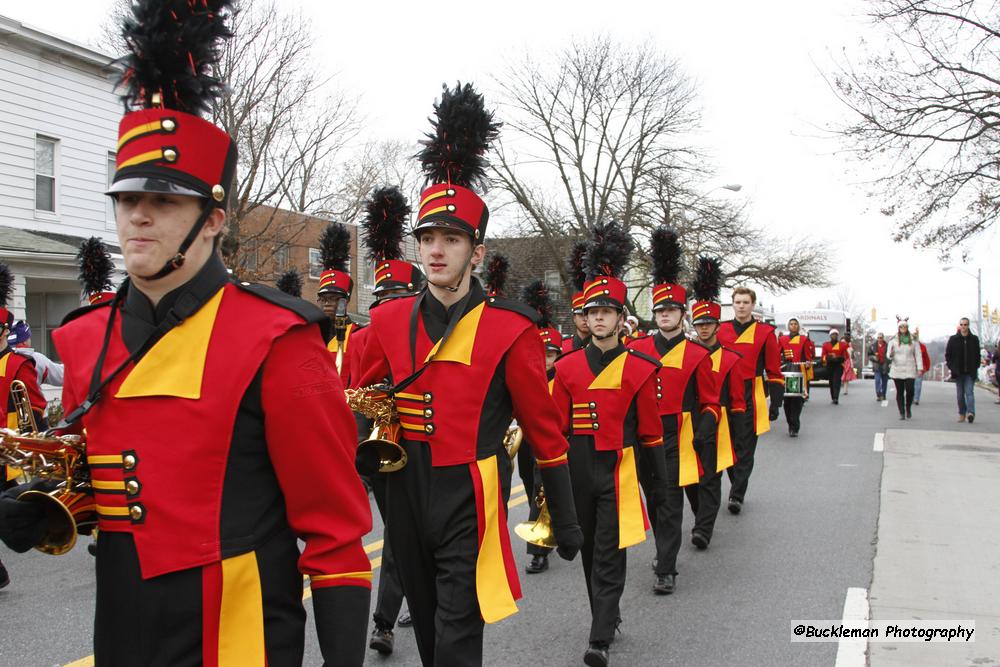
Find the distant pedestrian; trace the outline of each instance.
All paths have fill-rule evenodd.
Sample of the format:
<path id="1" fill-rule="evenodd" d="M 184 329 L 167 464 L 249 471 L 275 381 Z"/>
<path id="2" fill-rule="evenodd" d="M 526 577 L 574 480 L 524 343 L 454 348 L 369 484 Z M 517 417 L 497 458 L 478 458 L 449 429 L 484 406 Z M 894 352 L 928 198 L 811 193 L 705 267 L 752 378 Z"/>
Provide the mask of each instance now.
<path id="1" fill-rule="evenodd" d="M 874 374 L 875 392 L 877 401 L 882 401 L 886 399 L 889 375 L 889 367 L 888 346 L 883 333 L 878 333 L 876 342 L 873 346 L 869 356 L 869 361 L 871 362 Z"/>
<path id="2" fill-rule="evenodd" d="M 994 383 L 998 388 L 998 396 L 995 402 L 1000 405 L 1000 340 L 998 340 L 993 354 L 994 370 Z"/>
<path id="3" fill-rule="evenodd" d="M 946 363 L 956 384 L 956 388 L 959 417 L 958 422 L 967 421 L 971 424 L 975 418 L 975 407 L 974 388 L 980 362 L 981 352 L 979 338 L 970 332 L 969 318 L 962 318 L 959 323 L 958 332 L 950 337 L 947 343 L 945 354 Z"/>
<path id="4" fill-rule="evenodd" d="M 893 380 L 896 392 L 896 400 L 901 420 L 912 417 L 911 408 L 913 401 L 913 396 L 915 380 L 922 370 L 922 360 L 919 350 L 918 333 L 911 334 L 909 330 L 908 319 L 897 317 L 898 325 L 896 338 L 889 344 L 887 356 L 890 362 L 890 376 Z"/>
<path id="5" fill-rule="evenodd" d="M 839 398 L 844 368 L 844 362 L 847 357 L 847 344 L 839 338 L 839 331 L 834 328 L 829 330 L 830 340 L 822 344 L 821 363 L 828 369 L 828 379 L 830 391 L 831 401 L 835 405 L 839 404 Z"/>
<path id="6" fill-rule="evenodd" d="M 915 379 L 914 390 L 914 404 L 919 405 L 921 395 L 923 379 L 930 367 L 930 358 L 925 344 L 918 341 L 923 365 L 923 369 Z"/>
<path id="7" fill-rule="evenodd" d="M 857 375 L 853 365 L 853 347 L 851 343 L 851 334 L 845 334 L 844 341 L 847 347 L 844 367 L 842 377 L 843 391 L 844 395 L 848 395 L 849 383 L 857 379 Z"/>

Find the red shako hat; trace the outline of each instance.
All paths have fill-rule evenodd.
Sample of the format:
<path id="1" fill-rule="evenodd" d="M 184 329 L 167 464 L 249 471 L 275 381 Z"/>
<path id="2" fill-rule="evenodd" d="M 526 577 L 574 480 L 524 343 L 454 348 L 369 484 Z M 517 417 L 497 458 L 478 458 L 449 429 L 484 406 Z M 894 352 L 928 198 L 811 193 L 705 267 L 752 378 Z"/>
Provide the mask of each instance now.
<path id="1" fill-rule="evenodd" d="M 114 271 L 114 265 L 109 252 L 102 240 L 96 237 L 91 237 L 81 243 L 77 256 L 77 261 L 79 268 L 79 279 L 82 286 L 84 295 L 92 306 L 115 298 L 111 277 Z"/>
<path id="2" fill-rule="evenodd" d="M 633 239 L 614 221 L 595 225 L 591 242 L 588 246 L 584 264 L 589 279 L 584 288 L 584 299 L 583 310 L 603 306 L 624 310 L 627 297 L 627 287 L 619 277 L 625 269 L 630 254 L 633 248 Z"/>
<path id="3" fill-rule="evenodd" d="M 676 232 L 671 229 L 661 226 L 652 231 L 650 252 L 652 263 L 652 275 L 654 284 L 652 288 L 652 312 L 671 307 L 686 309 L 686 292 L 683 286 L 678 283 L 682 267 L 682 252 Z"/>
<path id="4" fill-rule="evenodd" d="M 320 252 L 323 269 L 320 275 L 319 286 L 316 294 L 336 293 L 349 298 L 353 288 L 353 280 L 350 274 L 350 260 L 351 238 L 350 232 L 345 225 L 335 222 L 330 222 L 320 236 Z"/>
<path id="5" fill-rule="evenodd" d="M 695 301 L 691 309 L 691 319 L 693 324 L 712 323 L 718 323 L 721 319 L 721 304 L 718 302 L 722 276 L 719 260 L 700 256 L 692 290 Z"/>
<path id="6" fill-rule="evenodd" d="M 368 259 L 374 265 L 374 285 L 373 294 L 377 299 L 388 290 L 404 289 L 410 292 L 417 291 L 423 282 L 423 273 L 411 263 L 404 261 L 402 248 L 403 238 L 411 210 L 406 198 L 397 186 L 376 189 L 365 203 L 365 216 L 362 222 L 363 240 L 368 249 Z"/>
<path id="7" fill-rule="evenodd" d="M 570 276 L 575 290 L 572 296 L 571 303 L 572 310 L 574 314 L 582 314 L 584 301 L 584 287 L 586 280 L 586 272 L 584 268 L 584 260 L 587 250 L 587 242 L 576 242 L 572 248 L 568 264 L 568 272 Z"/>
<path id="8" fill-rule="evenodd" d="M 536 325 L 539 329 L 539 335 L 546 349 L 551 349 L 561 353 L 562 349 L 562 337 L 559 331 L 552 326 L 551 321 L 553 306 L 548 287 L 540 280 L 536 280 L 523 287 L 522 300 L 538 312 L 538 318 Z"/>

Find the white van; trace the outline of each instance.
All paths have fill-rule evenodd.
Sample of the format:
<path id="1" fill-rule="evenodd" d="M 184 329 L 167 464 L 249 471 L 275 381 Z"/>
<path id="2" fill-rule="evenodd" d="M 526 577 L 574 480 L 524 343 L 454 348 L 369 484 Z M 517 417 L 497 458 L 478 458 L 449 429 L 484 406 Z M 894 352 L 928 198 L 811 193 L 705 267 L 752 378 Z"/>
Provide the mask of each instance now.
<path id="1" fill-rule="evenodd" d="M 827 369 L 819 363 L 822 352 L 822 344 L 830 340 L 829 332 L 831 328 L 837 329 L 840 333 L 841 338 L 850 331 L 850 319 L 847 313 L 839 310 L 825 309 L 806 309 L 795 312 L 784 312 L 775 314 L 775 325 L 781 334 L 787 334 L 787 321 L 794 317 L 799 321 L 800 333 L 808 336 L 815 346 L 816 354 L 816 364 L 814 368 L 814 377 L 812 382 L 824 382 L 828 380 Z"/>

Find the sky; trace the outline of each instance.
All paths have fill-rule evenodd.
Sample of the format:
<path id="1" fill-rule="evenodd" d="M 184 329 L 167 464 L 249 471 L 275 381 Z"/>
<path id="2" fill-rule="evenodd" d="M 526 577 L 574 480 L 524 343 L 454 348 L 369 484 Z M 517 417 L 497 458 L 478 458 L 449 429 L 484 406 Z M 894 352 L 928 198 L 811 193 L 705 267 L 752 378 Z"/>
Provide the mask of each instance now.
<path id="1" fill-rule="evenodd" d="M 823 79 L 848 53 L 857 58 L 861 38 L 877 44 L 882 35 L 864 15 L 865 1 L 807 2 L 784 0 L 750 3 L 727 0 L 712 3 L 616 1 L 469 3 L 388 2 L 336 3 L 325 0 L 279 0 L 280 7 L 301 11 L 316 35 L 316 65 L 348 93 L 358 94 L 365 119 L 365 138 L 417 139 L 427 127 L 426 119 L 443 82 L 472 81 L 489 92 L 493 76 L 528 52 L 546 54 L 577 38 L 603 34 L 630 44 L 647 41 L 679 61 L 684 71 L 697 82 L 703 121 L 698 140 L 713 158 L 716 174 L 702 189 L 746 204 L 751 221 L 779 238 L 808 238 L 826 245 L 834 264 L 830 288 L 797 290 L 786 294 L 759 293 L 760 301 L 780 312 L 812 308 L 821 302 L 839 303 L 844 297 L 869 316 L 874 308 L 879 329 L 893 331 L 897 314 L 907 315 L 927 339 L 953 333 L 960 316 L 976 317 L 976 278 L 956 269 L 945 273 L 935 251 L 922 251 L 891 241 L 892 221 L 878 213 L 879 200 L 870 198 L 863 183 L 871 174 L 850 160 L 828 128 L 851 117 Z M 79 42 L 94 44 L 112 0 L 46 0 L 34 3 L 0 0 L 0 14 Z M 968 263 L 958 267 L 973 274 L 981 267 L 983 300 L 1000 309 L 1000 268 L 988 261 L 998 247 L 996 232 L 974 242 Z M 737 194 L 716 188 L 733 182 L 743 186 Z"/>

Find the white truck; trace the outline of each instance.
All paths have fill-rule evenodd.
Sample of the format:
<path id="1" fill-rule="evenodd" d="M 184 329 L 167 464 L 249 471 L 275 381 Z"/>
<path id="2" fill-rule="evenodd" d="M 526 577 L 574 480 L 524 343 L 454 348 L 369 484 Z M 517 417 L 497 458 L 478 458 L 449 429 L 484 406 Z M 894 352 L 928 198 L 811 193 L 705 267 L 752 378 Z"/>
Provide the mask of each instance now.
<path id="1" fill-rule="evenodd" d="M 822 345 L 830 339 L 829 333 L 830 329 L 837 329 L 840 333 L 841 338 L 850 331 L 850 318 L 846 312 L 838 310 L 826 309 L 803 309 L 805 310 L 776 313 L 774 317 L 774 323 L 781 335 L 787 333 L 787 321 L 794 317 L 799 321 L 800 329 L 800 334 L 806 334 L 814 344 L 816 351 L 816 363 L 812 382 L 828 382 L 828 376 L 827 369 L 819 363 L 821 357 Z"/>

